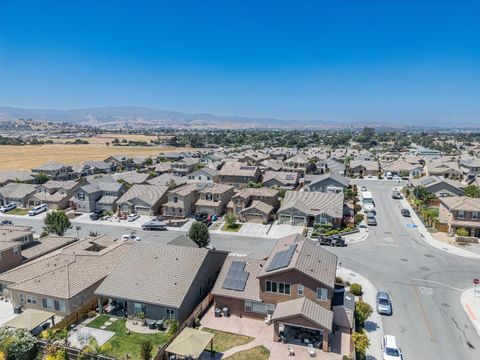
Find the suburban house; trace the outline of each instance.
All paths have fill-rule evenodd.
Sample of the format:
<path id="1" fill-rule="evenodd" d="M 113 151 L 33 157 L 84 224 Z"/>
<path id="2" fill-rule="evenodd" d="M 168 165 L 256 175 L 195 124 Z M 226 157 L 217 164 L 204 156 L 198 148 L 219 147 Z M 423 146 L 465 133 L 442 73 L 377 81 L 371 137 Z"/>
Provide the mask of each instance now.
<path id="1" fill-rule="evenodd" d="M 449 157 L 443 157 L 425 162 L 425 172 L 427 176 L 441 176 L 447 179 L 462 179 L 462 172 L 459 165 L 457 160 L 453 158 Z"/>
<path id="2" fill-rule="evenodd" d="M 47 236 L 29 241 L 23 243 L 21 247 L 22 262 L 25 263 L 36 259 L 42 256 L 59 249 L 78 240 L 77 238 L 72 237 L 60 236 L 49 234 Z"/>
<path id="3" fill-rule="evenodd" d="M 344 164 L 333 159 L 329 159 L 325 160 L 321 160 L 316 163 L 317 172 L 324 173 L 331 173 L 344 174 L 345 172 L 345 164 Z"/>
<path id="4" fill-rule="evenodd" d="M 114 170 L 118 169 L 127 170 L 132 170 L 143 165 L 145 163 L 146 157 L 137 156 L 119 155 L 113 155 L 104 160 L 105 164 L 106 163 Z"/>
<path id="5" fill-rule="evenodd" d="M 354 176 L 361 176 L 359 177 L 368 176 L 378 176 L 380 169 L 378 162 L 372 160 L 368 161 L 358 160 L 352 160 L 348 166 L 348 173 Z"/>
<path id="6" fill-rule="evenodd" d="M 306 175 L 304 181 L 304 191 L 313 191 L 320 192 L 333 193 L 344 192 L 350 185 L 350 179 L 344 176 L 334 173 L 329 173 L 321 175 Z"/>
<path id="7" fill-rule="evenodd" d="M 215 309 L 227 307 L 232 315 L 264 319 L 270 318 L 273 323 L 273 339 L 278 342 L 281 331 L 288 341 L 293 341 L 298 333 L 306 330 L 313 333 L 318 340 L 314 346 L 329 352 L 329 342 L 334 325 L 342 332 L 350 333 L 353 326 L 353 311 L 345 310 L 343 315 L 337 308 L 338 317 L 341 325 L 336 321 L 333 310 L 333 303 L 337 262 L 337 257 L 298 233 L 280 239 L 266 260 L 259 260 L 242 257 L 228 256 L 212 291 Z M 348 317 L 352 320 L 345 325 L 341 315 Z"/>
<path id="8" fill-rule="evenodd" d="M 122 215 L 136 213 L 144 215 L 155 215 L 160 213 L 160 208 L 167 200 L 167 191 L 169 190 L 168 186 L 143 185 L 137 184 L 129 188 L 117 201 L 117 212 Z"/>
<path id="9" fill-rule="evenodd" d="M 381 162 L 391 162 L 395 161 L 399 159 L 401 155 L 399 152 L 394 152 L 388 151 L 390 152 L 385 152 L 379 155 L 378 158 Z"/>
<path id="10" fill-rule="evenodd" d="M 91 175 L 105 173 L 111 173 L 112 169 L 110 165 L 103 161 L 86 161 L 72 166 L 73 170 L 78 173 L 80 177 L 85 177 Z"/>
<path id="11" fill-rule="evenodd" d="M 462 174 L 467 175 L 471 174 L 476 175 L 480 174 L 480 158 L 476 157 L 468 157 L 470 158 L 462 159 L 460 161 L 460 170 L 464 173 Z"/>
<path id="12" fill-rule="evenodd" d="M 168 162 L 160 162 L 154 166 L 153 171 L 158 175 L 160 175 L 170 173 L 172 172 L 172 163 Z"/>
<path id="13" fill-rule="evenodd" d="M 37 186 L 36 193 L 29 198 L 29 206 L 32 207 L 42 204 L 47 204 L 49 209 L 64 209 L 70 206 L 69 201 L 76 189 L 77 189 L 82 185 L 79 182 L 70 180 L 66 181 L 50 180 L 45 183 Z"/>
<path id="14" fill-rule="evenodd" d="M 437 176 L 429 176 L 416 179 L 412 179 L 411 184 L 416 187 L 417 186 L 421 186 L 425 188 L 427 192 L 433 194 L 437 197 L 456 196 L 463 196 L 464 194 L 461 183 L 455 180 L 447 179 Z"/>
<path id="15" fill-rule="evenodd" d="M 245 165 L 241 163 L 235 162 L 228 162 L 223 165 L 219 172 L 219 182 L 225 184 L 231 185 L 238 189 L 244 188 L 249 182 L 259 182 L 261 175 L 260 169 L 256 166 L 251 166 Z"/>
<path id="16" fill-rule="evenodd" d="M 302 154 L 298 154 L 284 161 L 283 171 L 296 172 L 302 175 L 306 174 L 311 168 L 312 164 L 310 163 L 308 158 L 306 155 Z"/>
<path id="17" fill-rule="evenodd" d="M 171 164 L 173 173 L 179 176 L 184 176 L 190 173 L 194 170 L 196 166 L 199 162 L 199 158 L 197 158 L 186 157 L 176 161 Z"/>
<path id="18" fill-rule="evenodd" d="M 207 167 L 206 167 L 199 169 L 192 172 L 187 175 L 186 178 L 188 183 L 217 183 L 218 181 L 218 171 Z"/>
<path id="19" fill-rule="evenodd" d="M 260 167 L 262 171 L 281 171 L 283 167 L 283 163 L 279 160 L 272 159 L 269 159 L 265 160 L 260 163 Z"/>
<path id="20" fill-rule="evenodd" d="M 274 212 L 279 206 L 279 194 L 278 190 L 267 188 L 247 188 L 242 190 L 233 196 L 231 201 L 228 205 L 229 210 L 242 222 L 267 223 L 274 218 Z"/>
<path id="21" fill-rule="evenodd" d="M 229 185 L 221 184 L 206 184 L 203 188 L 198 191 L 199 198 L 195 204 L 195 211 L 197 214 L 201 213 L 205 213 L 209 215 L 214 215 L 221 216 L 225 211 L 226 206 L 231 199 L 234 194 L 234 190 L 233 186 Z"/>
<path id="22" fill-rule="evenodd" d="M 453 233 L 460 228 L 467 230 L 471 237 L 480 237 L 480 198 L 458 197 L 444 197 L 446 198 L 440 198 L 439 217 L 438 215 L 439 222 L 448 226 L 448 232 Z"/>
<path id="23" fill-rule="evenodd" d="M 97 179 L 91 178 L 88 183 L 75 190 L 73 194 L 72 201 L 74 209 L 79 212 L 92 212 L 96 210 L 115 211 L 117 199 L 126 191 L 126 185 L 118 182 L 105 181 L 101 178 Z"/>
<path id="24" fill-rule="evenodd" d="M 148 184 L 155 185 L 167 186 L 171 189 L 172 189 L 178 186 L 186 184 L 187 182 L 186 176 L 181 176 L 183 177 L 176 176 L 170 173 L 166 173 L 153 178 L 150 178 L 147 182 Z"/>
<path id="25" fill-rule="evenodd" d="M 384 174 L 388 172 L 392 173 L 392 175 L 397 175 L 401 177 L 408 177 L 408 179 L 413 179 L 414 177 L 421 176 L 423 168 L 419 163 L 411 163 L 401 159 L 388 163 L 382 163 L 381 166 Z"/>
<path id="26" fill-rule="evenodd" d="M 22 253 L 21 249 L 22 245 L 33 241 L 33 233 L 30 227 L 10 225 L 0 225 L 0 273 L 2 273 L 18 266 L 22 264 Z"/>
<path id="27" fill-rule="evenodd" d="M 31 183 L 34 181 L 34 177 L 32 176 L 30 172 L 26 171 L 14 170 L 8 170 L 6 171 L 0 171 L 0 186 L 3 186 L 9 183 L 20 183 L 18 182 L 27 183 Z"/>
<path id="28" fill-rule="evenodd" d="M 141 313 L 148 319 L 154 320 L 167 319 L 176 320 L 181 324 L 189 317 L 197 306 L 208 294 L 212 288 L 227 256 L 227 252 L 189 246 L 154 243 L 135 243 L 119 263 L 102 282 L 95 291 L 100 305 L 108 298 L 109 308 L 123 311 L 128 315 L 135 315 Z M 179 236 L 185 238 L 184 234 Z"/>
<path id="29" fill-rule="evenodd" d="M 46 175 L 49 179 L 58 180 L 68 180 L 76 178 L 78 175 L 78 173 L 74 172 L 71 166 L 58 163 L 54 162 L 49 162 L 38 167 L 31 169 L 31 173 L 34 178 L 40 174 Z"/>
<path id="30" fill-rule="evenodd" d="M 193 183 L 191 184 L 186 184 L 169 191 L 167 195 L 167 202 L 163 205 L 162 209 L 162 213 L 164 216 L 178 218 L 184 218 L 191 215 L 195 211 L 194 206 L 197 201 L 199 197 L 198 193 L 205 185 L 198 183 Z"/>
<path id="31" fill-rule="evenodd" d="M 266 154 L 256 151 L 248 151 L 250 152 L 245 152 L 243 157 L 240 158 L 239 161 L 251 166 L 261 166 L 261 163 L 266 160 L 270 159 L 270 155 Z"/>
<path id="32" fill-rule="evenodd" d="M 10 183 L 0 188 L 0 206 L 2 206 L 14 202 L 18 208 L 26 208 L 29 200 L 32 195 L 36 193 L 36 185 L 31 184 L 17 183 Z"/>
<path id="33" fill-rule="evenodd" d="M 125 171 L 127 172 L 114 173 L 116 174 L 108 175 L 104 175 L 105 179 L 110 178 L 111 178 L 111 181 L 120 182 L 126 183 L 130 185 L 139 184 L 144 184 L 150 176 L 150 174 L 144 173 L 140 173 L 136 171 Z"/>
<path id="34" fill-rule="evenodd" d="M 286 224 L 296 226 L 310 227 L 316 224 L 330 224 L 336 228 L 340 227 L 342 222 L 344 205 L 344 197 L 343 193 L 300 192 L 292 191 L 287 191 L 281 206 L 277 213 L 278 221 L 279 224 Z"/>
<path id="35" fill-rule="evenodd" d="M 86 238 L 68 245 L 56 252 L 48 254 L 6 272 L 0 274 L 0 287 L 3 296 L 8 297 L 14 306 L 19 304 L 25 309 L 31 308 L 41 310 L 47 310 L 59 315 L 65 316 L 70 314 L 87 304 L 94 302 L 96 298 L 94 292 L 101 282 L 116 266 L 128 251 L 132 243 L 128 241 L 123 241 L 110 238 L 106 236 L 91 238 Z"/>
<path id="36" fill-rule="evenodd" d="M 266 171 L 263 176 L 262 182 L 263 186 L 271 188 L 274 187 L 279 189 L 292 190 L 298 186 L 299 182 L 299 173 L 295 172 L 277 171 Z"/>

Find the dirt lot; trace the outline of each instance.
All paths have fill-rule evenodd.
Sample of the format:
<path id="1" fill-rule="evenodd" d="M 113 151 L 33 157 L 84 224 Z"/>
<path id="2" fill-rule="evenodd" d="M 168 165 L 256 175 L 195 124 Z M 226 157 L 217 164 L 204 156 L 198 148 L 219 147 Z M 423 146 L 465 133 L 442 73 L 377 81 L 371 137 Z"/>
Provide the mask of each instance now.
<path id="1" fill-rule="evenodd" d="M 122 147 L 110 146 L 105 145 L 106 138 L 102 138 L 102 142 L 95 143 L 91 143 L 87 145 L 72 145 L 56 144 L 28 146 L 0 146 L 0 170 L 27 170 L 47 162 L 52 161 L 68 164 L 72 164 L 89 160 L 103 160 L 112 155 L 117 155 L 122 154 L 129 155 L 156 156 L 163 152 L 172 152 L 186 150 L 181 148 L 155 147 L 144 147 L 126 146 Z"/>

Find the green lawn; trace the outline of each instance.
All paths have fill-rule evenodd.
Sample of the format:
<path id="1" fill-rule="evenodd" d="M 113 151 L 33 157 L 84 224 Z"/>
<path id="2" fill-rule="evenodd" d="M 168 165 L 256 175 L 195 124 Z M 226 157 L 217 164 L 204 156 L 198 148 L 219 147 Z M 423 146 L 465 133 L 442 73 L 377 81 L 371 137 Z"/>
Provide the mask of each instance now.
<path id="1" fill-rule="evenodd" d="M 132 332 L 128 335 L 125 325 L 126 319 L 119 318 L 104 330 L 115 332 L 116 334 L 106 343 L 112 346 L 112 356 L 119 358 L 123 358 L 128 353 L 132 359 L 140 359 L 140 345 L 142 340 L 146 339 L 150 341 L 153 345 L 152 357 L 156 354 L 158 348 L 165 344 L 169 340 L 169 336 L 165 333 L 147 334 L 143 334 Z M 87 325 L 88 327 L 99 328 L 111 317 L 108 315 L 100 315 Z"/>
<path id="2" fill-rule="evenodd" d="M 6 214 L 13 215 L 27 215 L 27 214 L 29 210 L 30 209 L 16 208 L 7 212 Z"/>
<path id="3" fill-rule="evenodd" d="M 202 328 L 202 330 L 216 334 L 213 340 L 213 349 L 218 352 L 224 352 L 234 347 L 246 344 L 252 341 L 254 338 L 248 336 L 226 332 L 208 328 Z"/>
<path id="4" fill-rule="evenodd" d="M 228 224 L 224 224 L 224 225 L 221 230 L 223 231 L 234 232 L 238 232 L 239 230 L 242 226 L 242 224 L 237 223 L 231 226 L 226 225 Z"/>
<path id="5" fill-rule="evenodd" d="M 231 360 L 268 360 L 270 355 L 270 351 L 266 348 L 263 346 L 258 346 L 251 349 L 238 352 L 226 358 L 226 359 Z"/>

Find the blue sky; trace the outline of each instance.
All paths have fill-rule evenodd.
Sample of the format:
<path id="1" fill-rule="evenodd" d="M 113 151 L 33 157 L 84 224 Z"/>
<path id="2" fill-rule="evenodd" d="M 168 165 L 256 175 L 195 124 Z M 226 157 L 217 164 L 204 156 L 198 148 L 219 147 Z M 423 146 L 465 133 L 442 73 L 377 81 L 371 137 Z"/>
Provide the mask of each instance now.
<path id="1" fill-rule="evenodd" d="M 422 123 L 480 123 L 480 2 L 476 0 L 464 1 L 335 1 L 251 1 L 247 0 L 199 1 L 7 1 L 0 0 L 0 106 L 9 106 L 64 109 L 99 106 L 132 105 L 189 112 L 276 117 L 287 119 L 347 121 L 372 121 Z"/>

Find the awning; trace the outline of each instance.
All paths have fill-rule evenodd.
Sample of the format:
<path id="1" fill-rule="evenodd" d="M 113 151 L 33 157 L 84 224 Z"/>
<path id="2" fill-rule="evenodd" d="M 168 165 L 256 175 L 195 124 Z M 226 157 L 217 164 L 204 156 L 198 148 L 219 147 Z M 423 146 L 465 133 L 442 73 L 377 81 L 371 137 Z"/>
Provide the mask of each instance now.
<path id="1" fill-rule="evenodd" d="M 54 317 L 55 313 L 40 310 L 32 309 L 26 309 L 25 311 L 4 324 L 3 327 L 11 327 L 21 329 L 26 329 L 31 331 L 48 320 Z"/>
<path id="2" fill-rule="evenodd" d="M 213 333 L 202 331 L 187 327 L 177 336 L 167 348 L 166 352 L 186 357 L 191 357 L 195 359 L 199 358 L 202 353 L 214 337 Z"/>

